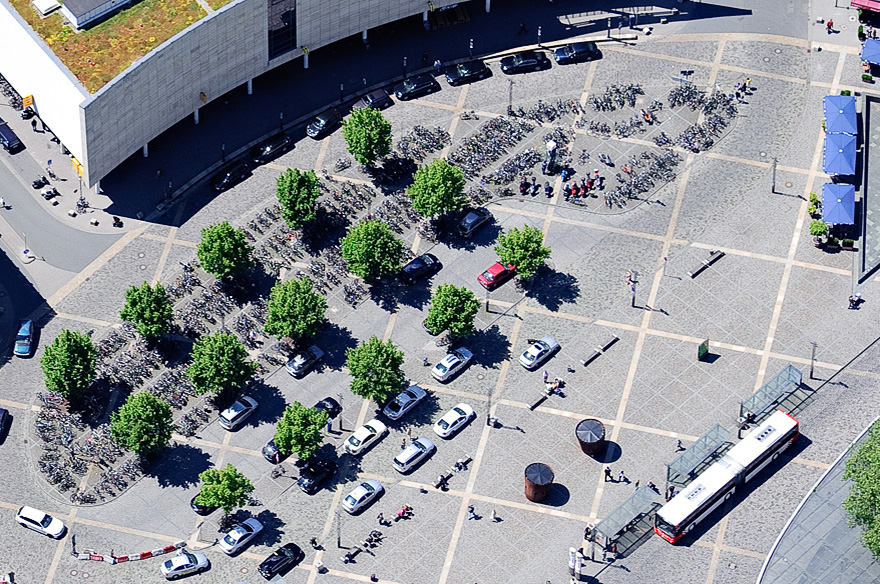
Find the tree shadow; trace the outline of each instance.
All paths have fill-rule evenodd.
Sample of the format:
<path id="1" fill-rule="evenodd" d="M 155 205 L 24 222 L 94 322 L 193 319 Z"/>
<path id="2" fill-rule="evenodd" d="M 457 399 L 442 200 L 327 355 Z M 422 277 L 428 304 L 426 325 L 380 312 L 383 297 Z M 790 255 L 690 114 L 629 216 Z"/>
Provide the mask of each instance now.
<path id="1" fill-rule="evenodd" d="M 242 393 L 251 397 L 257 401 L 259 405 L 256 411 L 234 431 L 240 431 L 245 428 L 254 428 L 263 423 L 274 424 L 280 419 L 287 405 L 286 401 L 278 388 L 267 384 L 261 379 L 254 379 Z"/>
<path id="2" fill-rule="evenodd" d="M 459 235 L 456 228 L 458 223 L 464 215 L 460 213 L 455 221 L 448 221 L 441 222 L 442 229 L 438 229 L 438 241 L 452 250 L 463 251 L 474 251 L 478 248 L 488 247 L 494 245 L 498 237 L 502 231 L 501 227 L 493 220 L 484 226 L 469 239 L 464 238 Z"/>
<path id="3" fill-rule="evenodd" d="M 423 309 L 429 304 L 431 296 L 430 280 L 425 280 L 411 286 L 401 286 L 400 293 L 398 299 L 401 304 L 417 309 Z"/>
<path id="4" fill-rule="evenodd" d="M 379 307 L 387 312 L 392 313 L 397 310 L 402 286 L 396 278 L 392 276 L 386 276 L 372 282 L 369 287 L 369 291 L 370 299 Z"/>
<path id="5" fill-rule="evenodd" d="M 262 531 L 257 535 L 253 541 L 266 545 L 276 545 L 280 542 L 284 533 L 284 523 L 274 512 L 264 508 L 263 510 L 253 516 L 263 525 Z"/>
<path id="6" fill-rule="evenodd" d="M 510 341 L 500 330 L 497 324 L 495 324 L 484 330 L 479 330 L 468 339 L 468 347 L 474 355 L 474 362 L 488 368 L 495 368 L 505 361 L 510 349 Z"/>
<path id="7" fill-rule="evenodd" d="M 315 369 L 314 373 L 319 373 L 322 369 L 326 368 L 334 370 L 340 370 L 345 366 L 346 360 L 346 349 L 357 347 L 358 341 L 352 335 L 351 331 L 347 328 L 334 323 L 328 323 L 324 328 L 317 338 L 315 343 L 324 350 L 325 354 L 322 360 Z M 333 347 L 333 349 L 328 349 L 328 347 Z"/>
<path id="8" fill-rule="evenodd" d="M 167 449 L 160 462 L 153 466 L 147 468 L 147 475 L 154 477 L 161 488 L 172 487 L 189 487 L 199 484 L 199 474 L 211 467 L 211 456 L 198 447 L 184 443 L 179 443 L 175 447 Z"/>
<path id="9" fill-rule="evenodd" d="M 563 302 L 574 303 L 580 296 L 580 288 L 577 278 L 570 274 L 554 270 L 544 265 L 535 275 L 532 285 L 527 294 L 548 310 L 555 311 L 559 310 Z"/>
<path id="10" fill-rule="evenodd" d="M 302 241 L 308 253 L 313 256 L 318 256 L 325 246 L 334 244 L 346 235 L 346 230 L 350 223 L 349 219 L 337 212 L 331 211 L 319 205 L 316 214 L 316 218 L 308 223 L 302 230 Z"/>

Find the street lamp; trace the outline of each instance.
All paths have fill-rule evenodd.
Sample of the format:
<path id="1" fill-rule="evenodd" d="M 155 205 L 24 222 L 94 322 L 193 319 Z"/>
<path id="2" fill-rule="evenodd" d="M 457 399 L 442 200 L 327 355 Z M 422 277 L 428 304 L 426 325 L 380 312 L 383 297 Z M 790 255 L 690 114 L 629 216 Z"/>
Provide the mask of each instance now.
<path id="1" fill-rule="evenodd" d="M 405 55 L 403 58 L 403 78 L 406 79 L 407 71 L 407 58 Z"/>
<path id="2" fill-rule="evenodd" d="M 507 111 L 507 116 L 513 116 L 512 100 L 513 96 L 513 91 L 514 81 L 509 79 L 509 95 Z"/>
<path id="3" fill-rule="evenodd" d="M 340 83 L 340 102 L 342 102 L 344 97 L 344 84 Z"/>
<path id="4" fill-rule="evenodd" d="M 474 43 L 473 39 L 470 39 L 469 44 L 469 57 L 472 58 L 473 58 L 473 53 Z"/>
<path id="5" fill-rule="evenodd" d="M 538 45 L 542 44 L 541 43 L 542 29 L 540 25 L 539 27 L 538 25 L 537 30 Z"/>

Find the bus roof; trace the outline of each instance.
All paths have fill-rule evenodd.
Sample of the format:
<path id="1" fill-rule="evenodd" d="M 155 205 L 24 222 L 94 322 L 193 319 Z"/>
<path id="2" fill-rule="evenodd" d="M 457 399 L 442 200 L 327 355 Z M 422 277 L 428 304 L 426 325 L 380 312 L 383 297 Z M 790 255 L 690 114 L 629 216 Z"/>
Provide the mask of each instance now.
<path id="1" fill-rule="evenodd" d="M 771 445 L 799 424 L 797 421 L 783 411 L 778 410 L 769 417 L 761 424 L 753 430 L 726 454 L 726 458 L 731 458 L 743 466 L 747 466 Z"/>
<path id="2" fill-rule="evenodd" d="M 694 481 L 657 512 L 660 517 L 671 525 L 678 525 L 692 514 L 701 504 L 734 478 L 739 469 L 729 467 L 719 461 L 711 466 Z"/>

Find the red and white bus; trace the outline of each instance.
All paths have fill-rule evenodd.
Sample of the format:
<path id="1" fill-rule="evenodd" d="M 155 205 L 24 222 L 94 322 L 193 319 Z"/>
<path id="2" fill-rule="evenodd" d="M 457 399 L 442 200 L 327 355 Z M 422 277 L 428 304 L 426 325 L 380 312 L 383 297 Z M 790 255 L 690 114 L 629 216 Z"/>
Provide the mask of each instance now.
<path id="1" fill-rule="evenodd" d="M 749 481 L 768 464 L 793 443 L 799 434 L 799 422 L 783 411 L 778 410 L 751 432 L 720 459 L 703 472 L 689 485 L 658 510 L 655 517 L 654 531 L 670 543 L 676 543 L 679 539 L 732 495 L 738 487 Z"/>

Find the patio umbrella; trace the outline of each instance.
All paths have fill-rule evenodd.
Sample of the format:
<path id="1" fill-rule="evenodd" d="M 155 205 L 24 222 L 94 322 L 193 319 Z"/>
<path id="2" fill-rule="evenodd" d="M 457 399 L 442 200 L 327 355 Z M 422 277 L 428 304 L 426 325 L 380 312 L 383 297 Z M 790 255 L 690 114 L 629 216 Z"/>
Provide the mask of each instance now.
<path id="1" fill-rule="evenodd" d="M 824 160 L 823 167 L 825 172 L 832 175 L 851 175 L 855 174 L 856 153 L 856 137 L 848 134 L 826 134 L 825 139 Z"/>
<path id="2" fill-rule="evenodd" d="M 864 44 L 861 56 L 861 60 L 874 64 L 880 64 L 880 40 L 872 39 L 867 39 Z"/>
<path id="3" fill-rule="evenodd" d="M 832 224 L 843 224 L 850 225 L 854 224 L 854 209 L 855 205 L 854 196 L 854 186 L 849 184 L 839 183 L 825 183 L 823 187 L 822 218 L 824 222 Z"/>
<path id="4" fill-rule="evenodd" d="M 825 129 L 827 133 L 842 133 L 856 135 L 858 131 L 856 123 L 856 107 L 855 98 L 851 96 L 839 95 L 831 95 L 824 98 Z"/>

